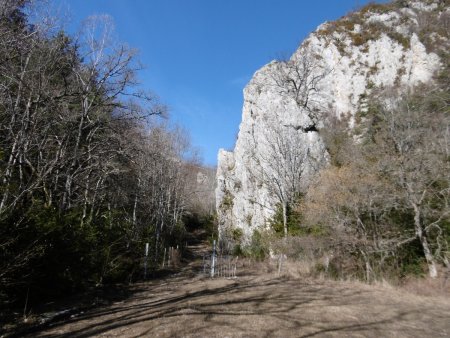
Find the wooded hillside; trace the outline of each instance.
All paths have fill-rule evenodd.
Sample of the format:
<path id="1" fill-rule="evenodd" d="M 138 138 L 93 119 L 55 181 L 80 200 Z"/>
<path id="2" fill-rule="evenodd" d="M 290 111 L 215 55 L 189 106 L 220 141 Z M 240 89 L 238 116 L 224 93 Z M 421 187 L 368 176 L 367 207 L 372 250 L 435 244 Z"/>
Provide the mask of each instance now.
<path id="1" fill-rule="evenodd" d="M 54 296 L 92 285 L 99 285 L 103 283 L 132 281 L 142 277 L 142 259 L 145 243 L 149 243 L 149 269 L 157 268 L 161 259 L 163 247 L 182 245 L 184 232 L 183 217 L 195 190 L 199 162 L 185 131 L 166 122 L 167 110 L 154 94 L 143 92 L 138 85 L 137 75 L 141 67 L 134 50 L 113 40 L 111 18 L 103 16 L 88 18 L 79 36 L 70 36 L 60 30 L 50 16 L 31 21 L 42 4 L 19 0 L 1 0 L 0 5 L 0 285 L 0 303 L 5 305 L 38 297 Z"/>

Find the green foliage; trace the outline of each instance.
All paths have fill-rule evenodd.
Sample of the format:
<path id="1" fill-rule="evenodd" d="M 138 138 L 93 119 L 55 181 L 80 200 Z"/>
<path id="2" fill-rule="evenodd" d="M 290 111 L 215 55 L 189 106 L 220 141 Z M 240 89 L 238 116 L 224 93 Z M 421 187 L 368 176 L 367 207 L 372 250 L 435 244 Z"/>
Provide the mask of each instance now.
<path id="1" fill-rule="evenodd" d="M 124 281 L 128 276 L 130 260 L 134 259 L 132 250 L 125 250 L 128 243 L 126 236 L 131 226 L 123 223 L 119 225 L 110 223 L 107 217 L 98 219 L 96 223 L 86 223 L 80 226 L 81 211 L 73 209 L 62 215 L 56 208 L 46 207 L 40 202 L 35 201 L 33 207 L 28 211 L 26 222 L 16 241 L 15 248 L 9 247 L 9 250 L 1 252 L 2 258 L 11 262 L 18 258 L 13 257 L 18 250 L 31 251 L 36 247 L 40 248 L 38 254 L 34 254 L 23 268 L 18 268 L 15 273 L 24 275 L 20 282 L 31 287 L 31 293 L 38 292 L 42 297 L 63 295 L 106 280 L 115 281 Z M 8 228 L 2 222 L 0 225 L 2 229 Z M 33 270 L 28 270 L 31 265 Z"/>
<path id="2" fill-rule="evenodd" d="M 287 207 L 287 221 L 288 235 L 293 235 L 293 236 L 301 234 L 303 231 L 301 224 L 302 222 L 302 216 L 300 212 L 296 209 L 289 205 Z M 270 221 L 270 226 L 280 238 L 284 236 L 283 215 L 283 209 L 280 203 L 276 207 L 276 211 L 274 215 Z"/>
<path id="3" fill-rule="evenodd" d="M 293 206 L 289 205 L 287 207 L 287 220 L 288 236 L 306 236 L 310 235 L 317 236 L 323 236 L 327 234 L 327 228 L 319 224 L 310 225 L 305 223 L 303 220 L 302 210 L 300 206 L 303 202 L 303 197 L 301 194 L 296 200 Z M 270 221 L 270 225 L 276 236 L 280 238 L 284 236 L 283 215 L 283 209 L 280 203 L 276 207 L 276 211 L 274 215 Z"/>
<path id="4" fill-rule="evenodd" d="M 244 251 L 246 255 L 247 256 L 259 261 L 263 260 L 267 257 L 268 253 L 268 248 L 263 239 L 263 237 L 261 233 L 257 230 L 256 229 L 253 233 L 250 244 L 246 247 L 245 247 Z"/>
<path id="5" fill-rule="evenodd" d="M 238 243 L 233 246 L 232 255 L 236 257 L 240 257 L 245 256 L 245 252 L 242 248 L 241 244 Z"/>
<path id="6" fill-rule="evenodd" d="M 200 212 L 191 212 L 187 213 L 183 216 L 183 222 L 178 224 L 178 227 L 173 230 L 172 233 L 166 236 L 166 240 L 165 245 L 170 246 L 176 247 L 176 245 L 180 245 L 180 247 L 184 248 L 187 233 L 196 233 L 199 235 L 201 234 L 204 238 L 208 240 L 211 247 L 214 240 L 218 241 L 218 231 L 217 224 L 216 215 L 212 214 L 207 214 Z"/>
<path id="7" fill-rule="evenodd" d="M 404 278 L 411 275 L 419 277 L 422 277 L 426 275 L 426 263 L 425 259 L 423 255 L 422 249 L 418 240 L 417 240 L 407 245 L 406 245 L 399 249 L 399 253 L 400 278 Z"/>
<path id="8" fill-rule="evenodd" d="M 232 255 L 237 256 L 247 257 L 255 260 L 260 261 L 264 260 L 267 256 L 269 252 L 269 242 L 266 237 L 267 237 L 265 232 L 261 233 L 259 230 L 254 230 L 251 239 L 249 243 L 241 243 L 240 240 L 242 236 L 242 232 L 235 229 L 233 231 L 233 235 L 236 235 L 236 239 L 240 238 L 234 242 L 232 249 Z"/>
<path id="9" fill-rule="evenodd" d="M 232 231 L 232 238 L 235 242 L 239 242 L 240 243 L 242 241 L 243 233 L 242 229 L 238 228 L 234 228 Z"/>
<path id="10" fill-rule="evenodd" d="M 234 204 L 234 196 L 228 191 L 226 191 L 221 203 L 221 209 L 225 211 L 228 211 L 232 209 Z"/>

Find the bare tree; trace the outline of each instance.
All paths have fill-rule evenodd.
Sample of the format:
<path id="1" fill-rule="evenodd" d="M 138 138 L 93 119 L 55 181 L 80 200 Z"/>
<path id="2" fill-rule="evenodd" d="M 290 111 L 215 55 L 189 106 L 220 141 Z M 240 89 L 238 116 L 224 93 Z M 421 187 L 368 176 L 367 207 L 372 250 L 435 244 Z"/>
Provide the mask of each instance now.
<path id="1" fill-rule="evenodd" d="M 199 163 L 194 162 L 192 163 L 187 163 L 185 168 L 187 177 L 188 189 L 188 198 L 189 208 L 192 212 L 204 215 L 213 215 L 215 211 L 215 188 L 216 182 L 215 177 L 216 169 L 213 167 L 204 166 Z"/>
<path id="2" fill-rule="evenodd" d="M 384 268 L 384 261 L 396 254 L 396 250 L 403 241 L 407 242 L 413 233 L 402 230 L 392 222 L 392 211 L 398 206 L 398 202 L 393 193 L 394 189 L 386 178 L 380 177 L 376 169 L 368 164 L 365 159 L 357 154 L 358 149 L 353 149 L 354 160 L 341 166 L 332 166 L 321 171 L 317 179 L 308 189 L 304 203 L 301 208 L 305 224 L 311 226 L 319 224 L 327 229 L 334 235 L 328 240 L 338 254 L 348 260 L 352 256 L 361 258 L 364 263 L 364 267 L 366 279 L 369 283 L 376 276 L 375 267 L 380 271 Z"/>
<path id="3" fill-rule="evenodd" d="M 293 203 L 306 186 L 305 178 L 305 174 L 309 167 L 314 166 L 314 161 L 310 153 L 305 133 L 290 126 L 286 127 L 272 125 L 266 129 L 265 140 L 264 145 L 260 144 L 258 151 L 253 153 L 252 156 L 256 163 L 256 179 L 264 184 L 271 195 L 275 196 L 282 208 L 283 222 L 283 233 L 286 238 L 288 234 L 287 219 L 288 207 Z"/>
<path id="4" fill-rule="evenodd" d="M 402 201 L 405 208 L 412 210 L 414 217 L 413 227 L 415 231 L 415 238 L 419 239 L 428 265 L 430 277 L 437 278 L 436 258 L 448 265 L 448 251 L 442 226 L 450 217 L 450 206 L 449 202 L 450 194 L 450 171 L 449 162 L 450 136 L 449 138 L 450 122 L 448 111 L 448 92 L 442 91 L 435 87 L 423 87 L 414 94 L 397 97 L 388 96 L 384 93 L 376 109 L 377 113 L 372 120 L 369 131 L 374 141 L 369 151 L 378 158 L 379 170 L 389 176 L 396 188 L 398 199 Z"/>
<path id="5" fill-rule="evenodd" d="M 132 275 L 139 264 L 142 242 L 155 238 L 152 254 L 158 264 L 158 247 L 182 233 L 182 218 L 187 206 L 186 164 L 191 147 L 185 132 L 158 123 L 150 117 L 164 115 L 166 110 L 156 96 L 139 91 L 136 73 L 141 67 L 136 60 L 134 51 L 112 40 L 112 24 L 110 18 L 103 16 L 89 19 L 82 35 L 74 39 L 46 24 L 53 21 L 43 18 L 44 23 L 27 24 L 26 1 L 5 0 L 0 2 L 0 121 L 0 267 L 1 297 L 6 297 L 18 285 L 40 281 L 36 276 L 58 274 L 63 265 L 70 273 L 64 275 L 79 276 L 82 270 L 98 283 L 118 271 Z M 66 254 L 76 251 L 79 259 L 63 261 Z M 47 265 L 47 270 L 35 268 Z M 82 261 L 84 266 L 75 266 Z"/>
<path id="6" fill-rule="evenodd" d="M 433 85 L 416 88 L 414 92 L 397 95 L 394 90 L 379 92 L 370 107 L 370 114 L 365 122 L 365 138 L 358 143 L 342 142 L 343 148 L 333 154 L 339 158 L 334 161 L 335 165 L 322 172 L 318 181 L 309 189 L 306 201 L 305 214 L 310 223 L 322 224 L 331 227 L 333 232 L 346 232 L 348 255 L 356 253 L 364 260 L 367 281 L 373 272 L 374 265 L 378 266 L 381 273 L 385 263 L 390 257 L 401 263 L 402 248 L 417 241 L 420 245 L 427 264 L 430 277 L 435 278 L 438 272 L 437 265 L 438 261 L 448 267 L 448 222 L 450 218 L 449 191 L 450 181 L 448 160 L 450 145 L 449 140 L 448 91 Z M 352 156 L 341 156 L 340 153 L 351 153 Z"/>
<path id="7" fill-rule="evenodd" d="M 288 235 L 287 222 L 287 214 L 289 206 L 295 201 L 306 186 L 306 177 L 319 167 L 320 159 L 314 159 L 311 155 L 307 133 L 316 131 L 316 125 L 318 121 L 320 111 L 318 106 L 320 94 L 319 89 L 319 84 L 330 72 L 324 65 L 322 57 L 306 46 L 289 59 L 270 63 L 268 71 L 269 80 L 259 85 L 268 88 L 272 87 L 281 95 L 294 101 L 302 114 L 307 114 L 313 124 L 305 128 L 289 125 L 266 125 L 265 134 L 260 140 L 254 140 L 254 144 L 259 144 L 251 155 L 256 163 L 255 177 L 264 183 L 270 194 L 276 197 L 282 209 L 283 219 L 283 227 L 284 237 Z"/>
<path id="8" fill-rule="evenodd" d="M 292 98 L 298 106 L 306 111 L 313 122 L 317 122 L 317 116 L 318 111 L 317 106 L 319 95 L 319 83 L 332 71 L 323 67 L 325 63 L 321 62 L 322 57 L 306 46 L 299 52 L 289 59 L 279 60 L 271 64 L 270 76 L 273 81 L 273 85 L 277 88 L 282 95 Z"/>

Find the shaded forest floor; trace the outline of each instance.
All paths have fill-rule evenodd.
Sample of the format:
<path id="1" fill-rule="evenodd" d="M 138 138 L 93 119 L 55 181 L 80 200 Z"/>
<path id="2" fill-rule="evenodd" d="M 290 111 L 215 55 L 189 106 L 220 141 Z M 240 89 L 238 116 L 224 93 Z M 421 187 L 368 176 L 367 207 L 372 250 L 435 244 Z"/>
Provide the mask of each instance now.
<path id="1" fill-rule="evenodd" d="M 150 281 L 135 284 L 126 288 L 122 297 L 113 298 L 110 303 L 54 320 L 48 325 L 28 335 L 35 337 L 198 337 L 333 337 L 341 336 L 364 337 L 450 337 L 450 297 L 425 297 L 387 287 L 367 285 L 360 283 L 280 277 L 273 274 L 263 273 L 249 266 L 235 279 L 212 279 L 200 276 L 198 272 L 202 269 L 202 256 L 208 249 L 205 242 L 191 242 L 185 263 L 176 273 Z"/>

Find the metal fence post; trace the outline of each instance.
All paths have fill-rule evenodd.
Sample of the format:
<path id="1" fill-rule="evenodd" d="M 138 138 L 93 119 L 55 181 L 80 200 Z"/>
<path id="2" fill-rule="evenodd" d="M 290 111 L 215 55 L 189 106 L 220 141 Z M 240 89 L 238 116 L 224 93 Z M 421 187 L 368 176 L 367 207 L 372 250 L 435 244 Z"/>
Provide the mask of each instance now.
<path id="1" fill-rule="evenodd" d="M 213 249 L 211 261 L 211 278 L 214 278 L 215 272 L 215 262 L 216 246 L 216 242 L 214 239 L 213 244 Z"/>
<path id="2" fill-rule="evenodd" d="M 145 248 L 145 253 L 144 270 L 144 279 L 147 279 L 147 267 L 148 255 L 149 247 L 149 243 L 146 243 Z"/>

